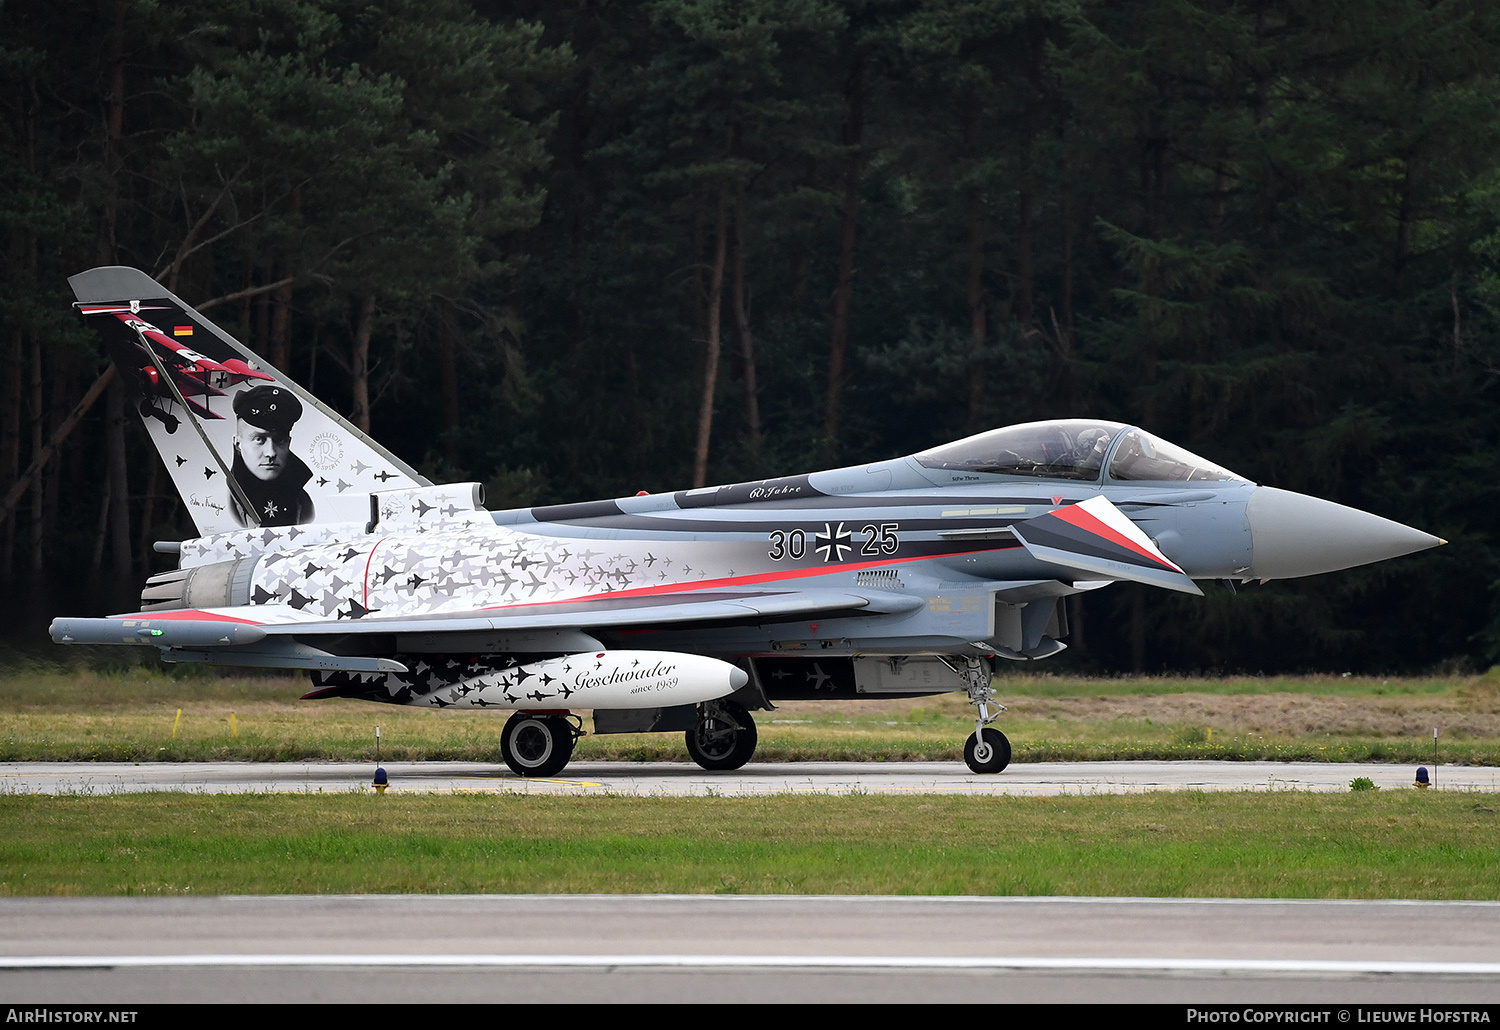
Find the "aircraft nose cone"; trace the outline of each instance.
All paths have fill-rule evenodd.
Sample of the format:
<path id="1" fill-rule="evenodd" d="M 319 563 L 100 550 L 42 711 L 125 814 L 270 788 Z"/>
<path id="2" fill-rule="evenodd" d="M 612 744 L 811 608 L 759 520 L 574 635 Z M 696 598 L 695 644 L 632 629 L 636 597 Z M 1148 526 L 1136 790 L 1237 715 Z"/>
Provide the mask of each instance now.
<path id="1" fill-rule="evenodd" d="M 1251 577 L 1262 579 L 1281 579 L 1314 575 L 1389 559 L 1445 543 L 1440 538 L 1367 512 L 1290 491 L 1261 486 L 1251 492 L 1246 510 L 1252 536 Z"/>

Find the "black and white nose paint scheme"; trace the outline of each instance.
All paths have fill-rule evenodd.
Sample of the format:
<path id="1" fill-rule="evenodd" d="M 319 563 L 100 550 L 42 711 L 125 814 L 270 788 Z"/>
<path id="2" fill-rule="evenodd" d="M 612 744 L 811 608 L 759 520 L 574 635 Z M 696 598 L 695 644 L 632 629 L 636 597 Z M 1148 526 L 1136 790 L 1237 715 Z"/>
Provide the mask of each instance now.
<path id="1" fill-rule="evenodd" d="M 101 619 L 56 619 L 51 632 L 56 642 L 156 646 L 165 661 L 310 670 L 314 697 L 353 697 L 394 704 L 513 711 L 501 735 L 505 762 L 520 776 L 554 776 L 566 766 L 588 710 L 596 733 L 684 731 L 691 756 L 707 769 L 737 769 L 755 750 L 754 712 L 784 699 L 892 697 L 966 691 L 977 712 L 964 757 L 975 773 L 1000 772 L 1011 758 L 991 684 L 995 662 L 1045 659 L 1067 646 L 1066 597 L 1126 580 L 1198 595 L 1196 580 L 1268 580 L 1314 575 L 1409 554 L 1442 543 L 1437 537 L 1356 509 L 1251 482 L 1138 427 L 1077 418 L 1009 426 L 893 460 L 750 483 L 524 509 L 486 511 L 477 483 L 432 484 L 138 269 L 102 266 L 71 278 L 81 316 L 97 329 L 201 535 L 158 548 L 177 552 L 180 567 L 146 582 L 140 611 Z"/>

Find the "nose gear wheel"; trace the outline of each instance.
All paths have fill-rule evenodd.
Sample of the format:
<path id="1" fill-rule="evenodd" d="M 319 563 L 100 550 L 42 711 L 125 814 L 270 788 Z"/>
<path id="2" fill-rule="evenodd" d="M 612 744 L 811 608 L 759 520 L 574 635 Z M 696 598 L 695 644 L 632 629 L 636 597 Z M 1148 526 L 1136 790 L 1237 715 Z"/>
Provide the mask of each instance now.
<path id="1" fill-rule="evenodd" d="M 1000 773 L 1010 763 L 1012 751 L 1010 743 L 1004 734 L 995 729 L 986 727 L 981 733 L 971 734 L 966 743 L 964 751 L 965 762 L 972 771 L 978 774 Z"/>

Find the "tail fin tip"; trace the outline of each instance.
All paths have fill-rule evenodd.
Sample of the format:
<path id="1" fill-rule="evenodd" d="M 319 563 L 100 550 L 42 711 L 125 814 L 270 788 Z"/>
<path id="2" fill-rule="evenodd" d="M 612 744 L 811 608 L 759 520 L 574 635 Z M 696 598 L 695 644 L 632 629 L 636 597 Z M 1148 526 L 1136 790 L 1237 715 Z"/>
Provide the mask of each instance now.
<path id="1" fill-rule="evenodd" d="M 129 266 L 100 266 L 69 277 L 80 313 L 99 333 L 133 403 L 201 535 L 249 526 L 361 521 L 368 515 L 370 492 L 431 485 L 428 480 L 144 272 Z M 179 432 L 185 422 L 195 431 Z"/>

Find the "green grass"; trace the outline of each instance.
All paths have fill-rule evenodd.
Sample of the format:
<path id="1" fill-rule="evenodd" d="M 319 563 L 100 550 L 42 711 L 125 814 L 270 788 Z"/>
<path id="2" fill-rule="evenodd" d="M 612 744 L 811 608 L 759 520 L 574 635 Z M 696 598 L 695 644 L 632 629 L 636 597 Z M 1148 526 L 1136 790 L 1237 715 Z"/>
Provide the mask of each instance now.
<path id="1" fill-rule="evenodd" d="M 1475 677 L 1436 676 L 1422 677 L 1379 677 L 1334 675 L 1197 677 L 1189 676 L 1132 676 L 1089 678 L 1059 676 L 1051 674 L 1006 674 L 1003 668 L 995 683 L 1001 693 L 1012 692 L 1029 697 L 1047 698 L 1074 697 L 1084 694 L 1095 696 L 1125 696 L 1209 693 L 1220 695 L 1282 694 L 1355 697 L 1438 696 L 1451 693 L 1457 685 Z"/>
<path id="2" fill-rule="evenodd" d="M 142 664 L 107 671 L 20 662 L 10 669 L 0 668 L 0 698 L 5 704 L 59 708 L 87 704 L 126 705 L 193 697 L 208 700 L 256 699 L 270 696 L 290 700 L 311 689 L 306 676 L 224 672 L 204 666 L 172 666 L 168 672 Z M 1068 677 L 1045 673 L 1015 674 L 1002 667 L 994 682 L 999 695 L 1040 698 L 1099 697 L 1202 693 L 1219 695 L 1278 694 L 1357 697 L 1444 696 L 1475 682 L 1500 681 L 1500 666 L 1484 676 L 1364 677 L 1327 675 L 1244 677 L 1131 676 L 1127 677 Z"/>
<path id="3" fill-rule="evenodd" d="M 999 695 L 1012 709 L 996 724 L 1011 738 L 1016 761 L 1176 759 L 1421 762 L 1432 758 L 1430 726 L 1443 723 L 1442 762 L 1500 766 L 1500 676 L 1485 676 L 1404 680 L 1343 677 L 1069 679 L 1051 676 L 1005 676 L 996 681 Z M 459 760 L 499 763 L 499 732 L 508 713 L 437 711 L 346 700 L 298 701 L 307 681 L 289 677 L 170 676 L 142 668 L 118 673 L 38 671 L 0 675 L 0 761 L 367 760 L 374 756 L 374 726 L 382 726 L 384 757 L 393 760 Z M 957 761 L 974 721 L 963 694 L 910 700 L 794 703 L 757 715 L 760 761 L 856 760 Z M 575 753 L 577 760 L 687 761 L 681 733 L 585 737 Z M 1273 719 L 1282 707 L 1317 703 L 1342 722 L 1278 729 L 1273 725 L 1206 725 L 1188 710 L 1206 704 L 1255 706 L 1254 719 Z M 1154 719 L 1137 710 L 1157 699 Z"/>
<path id="4" fill-rule="evenodd" d="M 949 894 L 1207 897 L 1500 899 L 1500 863 L 1493 862 L 1498 817 L 1487 795 L 1387 790 L 1340 794 L 1270 793 L 1052 797 L 787 796 L 740 798 L 543 797 L 500 794 L 418 795 L 404 794 L 0 796 L 0 895 L 70 895 L 387 892 Z"/>

